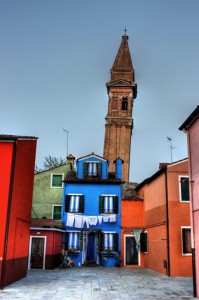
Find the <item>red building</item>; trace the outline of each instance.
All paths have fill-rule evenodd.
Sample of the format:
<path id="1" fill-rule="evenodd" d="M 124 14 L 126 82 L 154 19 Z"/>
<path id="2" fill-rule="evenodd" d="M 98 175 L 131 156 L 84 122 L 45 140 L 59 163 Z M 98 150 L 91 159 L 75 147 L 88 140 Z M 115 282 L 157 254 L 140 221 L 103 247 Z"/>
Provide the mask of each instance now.
<path id="1" fill-rule="evenodd" d="M 63 233 L 66 231 L 62 229 L 63 225 L 61 221 L 50 219 L 31 219 L 30 243 L 29 252 L 28 269 L 52 269 L 60 266 L 61 260 L 61 249 L 62 245 Z"/>
<path id="2" fill-rule="evenodd" d="M 26 276 L 28 261 L 28 253 L 30 233 L 30 223 L 32 200 L 34 174 L 35 158 L 37 138 L 35 137 L 22 136 L 4 135 L 0 135 L 0 163 L 1 167 L 0 178 L 0 187 L 1 195 L 0 202 L 1 206 L 0 215 L 1 224 L 0 229 L 0 289 Z"/>

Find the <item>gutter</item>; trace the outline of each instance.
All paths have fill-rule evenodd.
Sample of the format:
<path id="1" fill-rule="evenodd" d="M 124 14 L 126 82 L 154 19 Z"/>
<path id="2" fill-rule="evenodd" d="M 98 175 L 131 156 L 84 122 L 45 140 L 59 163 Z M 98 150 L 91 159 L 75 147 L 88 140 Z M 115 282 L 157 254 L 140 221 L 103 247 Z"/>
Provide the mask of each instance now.
<path id="1" fill-rule="evenodd" d="M 6 259 L 8 244 L 9 227 L 10 221 L 11 210 L 12 200 L 13 191 L 14 179 L 14 173 L 16 162 L 16 154 L 17 144 L 17 140 L 15 140 L 14 143 L 12 161 L 11 170 L 10 183 L 8 200 L 7 213 L 6 224 L 6 228 L 4 244 L 3 260 L 2 265 L 2 274 L 1 289 L 5 288 L 4 287 L 4 284 L 6 268 Z"/>
<path id="2" fill-rule="evenodd" d="M 169 213 L 168 196 L 168 184 L 167 175 L 167 171 L 166 169 L 165 176 L 165 184 L 166 200 L 166 215 L 167 237 L 167 261 L 168 259 L 167 264 L 167 275 L 170 276 L 170 243 L 169 226 Z"/>

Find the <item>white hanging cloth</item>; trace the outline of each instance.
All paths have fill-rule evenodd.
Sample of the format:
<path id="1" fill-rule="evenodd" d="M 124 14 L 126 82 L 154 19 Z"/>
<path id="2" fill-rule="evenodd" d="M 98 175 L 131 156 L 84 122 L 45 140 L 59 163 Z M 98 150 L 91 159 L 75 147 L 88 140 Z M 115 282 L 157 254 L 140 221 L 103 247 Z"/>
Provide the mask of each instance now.
<path id="1" fill-rule="evenodd" d="M 74 214 L 67 213 L 67 217 L 66 226 L 73 227 L 74 221 Z"/>

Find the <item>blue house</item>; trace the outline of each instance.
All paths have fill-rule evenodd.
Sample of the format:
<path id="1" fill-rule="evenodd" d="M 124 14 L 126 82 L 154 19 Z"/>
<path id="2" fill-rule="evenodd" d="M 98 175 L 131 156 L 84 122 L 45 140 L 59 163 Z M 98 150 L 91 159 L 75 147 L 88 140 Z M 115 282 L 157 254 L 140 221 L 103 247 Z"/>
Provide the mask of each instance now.
<path id="1" fill-rule="evenodd" d="M 106 159 L 93 153 L 76 160 L 77 171 L 70 171 L 64 180 L 63 207 L 62 218 L 66 231 L 64 238 L 64 245 L 67 252 L 76 265 L 87 265 L 110 266 L 112 267 L 120 265 L 120 204 L 121 194 L 122 172 L 122 165 L 123 161 L 119 158 L 115 161 L 115 173 L 108 173 L 109 161 Z"/>

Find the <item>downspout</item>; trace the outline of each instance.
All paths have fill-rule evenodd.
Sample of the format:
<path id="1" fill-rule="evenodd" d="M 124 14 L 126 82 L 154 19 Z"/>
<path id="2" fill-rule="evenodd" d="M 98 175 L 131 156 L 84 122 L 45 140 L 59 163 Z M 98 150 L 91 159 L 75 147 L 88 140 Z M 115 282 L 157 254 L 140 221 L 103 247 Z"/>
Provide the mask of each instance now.
<path id="1" fill-rule="evenodd" d="M 165 184 L 166 200 L 166 215 L 167 237 L 167 261 L 168 259 L 167 264 L 167 275 L 170 276 L 170 243 L 169 226 L 169 213 L 168 196 L 168 184 L 167 173 L 167 169 L 166 167 L 165 176 Z"/>
<path id="2" fill-rule="evenodd" d="M 2 265 L 2 274 L 1 289 L 5 288 L 4 287 L 5 276 L 6 268 L 6 259 L 8 243 L 9 228 L 11 211 L 12 198 L 14 181 L 14 173 L 16 161 L 16 146 L 17 142 L 15 139 L 14 143 L 12 160 L 11 171 L 10 181 L 9 192 L 8 200 L 7 213 L 6 224 L 6 228 L 4 244 L 3 260 Z"/>

